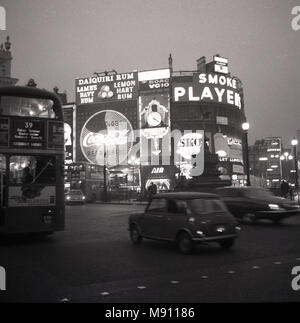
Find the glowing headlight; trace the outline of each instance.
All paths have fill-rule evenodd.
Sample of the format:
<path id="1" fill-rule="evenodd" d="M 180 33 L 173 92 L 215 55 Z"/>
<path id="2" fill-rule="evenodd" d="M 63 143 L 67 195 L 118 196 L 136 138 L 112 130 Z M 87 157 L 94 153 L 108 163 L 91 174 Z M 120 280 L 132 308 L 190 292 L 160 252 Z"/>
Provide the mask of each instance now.
<path id="1" fill-rule="evenodd" d="M 82 198 L 84 201 L 86 197 L 84 196 L 82 196 Z"/>
<path id="2" fill-rule="evenodd" d="M 272 210 L 279 210 L 280 209 L 279 205 L 275 204 L 268 204 L 269 208 Z"/>
<path id="3" fill-rule="evenodd" d="M 69 200 L 70 200 L 70 196 L 67 196 L 66 199 Z"/>

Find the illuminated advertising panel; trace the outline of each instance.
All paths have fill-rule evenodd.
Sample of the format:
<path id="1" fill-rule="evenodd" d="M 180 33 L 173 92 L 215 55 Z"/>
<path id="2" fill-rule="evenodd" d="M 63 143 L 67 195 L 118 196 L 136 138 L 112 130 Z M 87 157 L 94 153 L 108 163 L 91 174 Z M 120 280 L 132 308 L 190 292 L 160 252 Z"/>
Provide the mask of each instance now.
<path id="1" fill-rule="evenodd" d="M 74 113 L 73 106 L 69 106 L 71 107 L 64 107 L 63 109 L 64 123 L 64 132 L 65 152 L 65 163 L 68 164 L 73 162 L 74 160 L 73 151 L 74 147 L 73 143 L 74 139 Z"/>
<path id="2" fill-rule="evenodd" d="M 215 150 L 216 154 L 224 161 L 225 159 L 223 158 L 227 158 L 227 161 L 243 162 L 243 158 L 242 141 L 241 139 L 234 137 L 225 135 L 221 133 L 216 133 L 214 136 L 214 140 Z"/>
<path id="3" fill-rule="evenodd" d="M 179 167 L 181 176 L 184 176 L 188 179 L 193 177 L 191 176 L 199 176 L 203 174 L 204 168 L 204 130 L 198 130 L 194 132 L 187 130 L 184 133 L 175 144 L 176 149 L 175 152 L 175 161 L 177 167 Z"/>
<path id="4" fill-rule="evenodd" d="M 81 150 L 85 158 L 91 163 L 101 165 L 106 165 L 109 167 L 121 164 L 127 161 L 127 156 L 133 144 L 133 137 L 132 126 L 126 117 L 122 114 L 116 111 L 110 110 L 104 110 L 94 114 L 87 120 L 82 129 L 80 137 Z"/>
<path id="5" fill-rule="evenodd" d="M 147 166 L 143 167 L 143 176 L 145 180 L 144 184 L 144 188 L 147 190 L 151 184 L 152 183 L 156 185 L 158 191 L 163 191 L 170 190 L 171 188 L 171 170 L 170 166 Z"/>
<path id="6" fill-rule="evenodd" d="M 149 162 L 151 158 L 151 155 L 158 156 L 162 154 L 170 154 L 170 150 L 165 146 L 163 150 L 163 139 L 170 138 L 170 120 L 169 97 L 169 93 L 151 93 L 145 94 L 140 95 L 140 111 L 139 115 L 140 119 L 141 159 L 144 162 Z"/>
<path id="7" fill-rule="evenodd" d="M 171 144 L 170 133 L 170 101 L 169 97 L 170 85 L 170 72 L 168 68 L 164 70 L 147 71 L 139 73 L 139 86 L 140 90 L 139 107 L 139 111 L 141 150 L 141 162 L 144 164 L 152 163 L 153 164 L 161 164 L 165 156 L 170 157 L 171 151 L 170 142 Z M 165 77 L 163 78 L 156 78 L 158 77 Z"/>
<path id="8" fill-rule="evenodd" d="M 282 151 L 282 147 L 281 138 L 279 137 L 267 137 L 266 139 L 267 151 L 267 156 L 268 160 L 267 163 L 267 178 L 270 182 L 270 185 L 274 187 L 278 186 L 280 183 L 281 178 L 282 174 L 282 166 L 280 158 Z"/>
<path id="9" fill-rule="evenodd" d="M 47 148 L 50 149 L 60 149 L 64 147 L 64 123 L 59 121 L 48 121 L 48 142 Z"/>
<path id="10" fill-rule="evenodd" d="M 207 102 L 227 104 L 240 109 L 242 108 L 242 99 L 240 89 L 238 83 L 236 79 L 228 76 L 215 74 L 195 73 L 193 76 L 193 82 L 175 82 L 173 85 L 173 94 L 174 102 Z"/>
<path id="11" fill-rule="evenodd" d="M 214 72 L 218 73 L 227 74 L 229 73 L 228 66 L 228 59 L 222 57 L 216 56 L 214 56 Z"/>
<path id="12" fill-rule="evenodd" d="M 112 101 L 130 100 L 134 99 L 138 97 L 138 76 L 137 72 L 132 72 L 130 73 L 114 74 L 102 76 L 95 76 L 83 78 L 77 78 L 75 82 L 76 87 L 75 91 L 76 95 L 76 104 L 91 104 L 99 102 Z"/>
<path id="13" fill-rule="evenodd" d="M 137 100 L 132 101 L 114 102 L 99 104 L 93 107 L 89 106 L 78 106 L 77 111 L 76 138 L 76 145 L 78 148 L 76 151 L 76 161 L 87 161 L 91 163 L 109 167 L 128 164 L 128 155 L 133 147 L 135 138 L 133 130 L 137 128 Z"/>
<path id="14" fill-rule="evenodd" d="M 155 128 L 168 127 L 170 126 L 169 105 L 169 98 L 168 94 L 163 94 L 155 93 L 155 95 L 142 95 L 140 101 L 140 119 L 141 123 L 140 124 L 141 128 Z"/>

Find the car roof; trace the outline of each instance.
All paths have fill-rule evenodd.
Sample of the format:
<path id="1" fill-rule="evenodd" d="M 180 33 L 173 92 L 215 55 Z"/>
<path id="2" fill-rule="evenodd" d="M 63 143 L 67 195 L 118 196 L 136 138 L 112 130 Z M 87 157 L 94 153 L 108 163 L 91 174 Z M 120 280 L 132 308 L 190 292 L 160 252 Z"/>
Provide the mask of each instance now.
<path id="1" fill-rule="evenodd" d="M 245 186 L 240 187 L 232 186 L 227 186 L 225 187 L 220 187 L 216 189 L 219 190 L 227 189 L 242 190 L 247 190 L 251 189 L 254 190 L 252 189 L 262 190 L 266 190 L 266 189 L 261 187 Z"/>
<path id="2" fill-rule="evenodd" d="M 219 199 L 219 196 L 215 194 L 211 193 L 197 192 L 170 192 L 166 193 L 160 193 L 155 195 L 154 198 L 158 198 L 177 199 L 193 199 L 206 198 L 210 198 Z"/>

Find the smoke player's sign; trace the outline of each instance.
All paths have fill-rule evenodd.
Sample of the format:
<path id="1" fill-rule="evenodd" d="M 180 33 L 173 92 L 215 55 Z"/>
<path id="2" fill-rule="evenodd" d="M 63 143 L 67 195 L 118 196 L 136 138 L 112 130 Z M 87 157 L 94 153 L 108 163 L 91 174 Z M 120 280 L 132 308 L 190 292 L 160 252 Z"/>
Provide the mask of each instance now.
<path id="1" fill-rule="evenodd" d="M 241 109 L 242 105 L 242 100 L 239 87 L 238 89 L 237 79 L 223 75 L 214 74 L 196 73 L 194 76 L 193 84 L 192 82 L 186 83 L 182 82 L 180 83 L 174 84 L 173 94 L 174 102 L 195 102 L 199 101 L 229 104 Z"/>

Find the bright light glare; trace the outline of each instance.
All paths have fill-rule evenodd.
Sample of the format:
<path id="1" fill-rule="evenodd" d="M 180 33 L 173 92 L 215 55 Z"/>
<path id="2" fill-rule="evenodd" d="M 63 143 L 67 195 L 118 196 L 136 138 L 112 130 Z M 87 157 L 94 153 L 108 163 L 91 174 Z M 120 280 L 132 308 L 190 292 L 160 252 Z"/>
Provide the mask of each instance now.
<path id="1" fill-rule="evenodd" d="M 250 124 L 247 122 L 246 122 L 242 124 L 242 128 L 245 132 L 246 131 L 250 128 Z"/>

